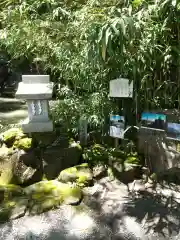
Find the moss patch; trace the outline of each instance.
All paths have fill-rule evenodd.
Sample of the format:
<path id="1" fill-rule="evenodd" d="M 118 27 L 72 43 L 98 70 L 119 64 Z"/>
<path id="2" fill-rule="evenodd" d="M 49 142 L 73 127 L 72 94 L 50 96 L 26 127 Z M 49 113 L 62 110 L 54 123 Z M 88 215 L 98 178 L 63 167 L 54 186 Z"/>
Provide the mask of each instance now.
<path id="1" fill-rule="evenodd" d="M 26 188 L 25 191 L 28 196 L 30 200 L 29 207 L 29 213 L 32 214 L 37 214 L 57 207 L 61 204 L 75 204 L 79 202 L 81 200 L 82 196 L 82 192 L 79 188 L 75 187 L 71 187 L 67 184 L 62 183 L 55 180 L 49 181 L 45 181 L 45 180 L 38 183 L 32 185 Z"/>
<path id="2" fill-rule="evenodd" d="M 78 186 L 82 186 L 83 187 L 88 185 L 92 182 L 93 176 L 92 172 L 88 166 L 88 164 L 86 163 L 79 165 L 69 168 L 66 169 L 62 171 L 61 172 L 58 178 L 59 181 L 66 182 L 75 182 Z"/>
<path id="3" fill-rule="evenodd" d="M 16 218 L 25 214 L 25 210 L 27 206 L 28 200 L 22 188 L 18 186 L 11 184 L 7 185 L 0 185 L 0 223 L 2 223 L 10 219 L 12 219 Z"/>
<path id="4" fill-rule="evenodd" d="M 131 155 L 127 156 L 127 157 L 124 163 L 134 164 L 139 165 L 140 164 L 140 160 L 137 155 Z"/>
<path id="5" fill-rule="evenodd" d="M 13 178 L 13 173 L 12 166 L 11 162 L 6 162 L 8 161 L 1 163 L 0 164 L 0 185 L 10 184 Z"/>
<path id="6" fill-rule="evenodd" d="M 27 151 L 31 149 L 32 147 L 32 139 L 30 138 L 23 138 L 15 141 L 13 146 L 15 147 L 13 148 L 23 149 L 21 150 Z"/>
<path id="7" fill-rule="evenodd" d="M 25 193 L 23 189 L 19 186 L 12 184 L 9 184 L 5 185 L 0 185 L 0 200 L 2 201 L 7 200 L 5 201 L 9 200 L 8 201 L 12 199 L 14 197 L 21 197 L 23 196 L 24 198 L 25 194 Z"/>
<path id="8" fill-rule="evenodd" d="M 28 199 L 24 197 L 20 197 L 18 198 L 13 198 L 10 200 L 4 200 L 0 205 L 0 223 L 2 223 L 10 219 L 15 219 L 24 216 L 28 205 Z"/>
<path id="9" fill-rule="evenodd" d="M 3 133 L 2 134 L 3 140 L 8 147 L 14 146 L 13 145 L 15 140 L 20 139 L 26 136 L 24 134 L 22 131 L 22 129 L 18 128 L 13 128 L 11 129 L 10 129 L 6 131 Z"/>

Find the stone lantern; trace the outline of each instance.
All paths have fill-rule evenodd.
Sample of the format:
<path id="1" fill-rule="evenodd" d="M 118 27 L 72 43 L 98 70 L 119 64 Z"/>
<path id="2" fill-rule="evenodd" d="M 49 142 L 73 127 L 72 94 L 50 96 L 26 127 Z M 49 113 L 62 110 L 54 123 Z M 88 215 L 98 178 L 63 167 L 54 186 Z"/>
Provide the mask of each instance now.
<path id="1" fill-rule="evenodd" d="M 53 83 L 50 82 L 50 78 L 49 75 L 23 75 L 22 78 L 22 82 L 19 83 L 18 89 L 16 93 L 16 98 L 21 99 L 23 99 L 27 101 L 28 109 L 28 118 L 23 122 L 22 123 L 22 129 L 25 133 L 44 132 L 48 132 L 53 131 L 53 124 L 51 120 L 49 118 L 49 104 L 48 100 L 52 98 L 53 87 Z"/>

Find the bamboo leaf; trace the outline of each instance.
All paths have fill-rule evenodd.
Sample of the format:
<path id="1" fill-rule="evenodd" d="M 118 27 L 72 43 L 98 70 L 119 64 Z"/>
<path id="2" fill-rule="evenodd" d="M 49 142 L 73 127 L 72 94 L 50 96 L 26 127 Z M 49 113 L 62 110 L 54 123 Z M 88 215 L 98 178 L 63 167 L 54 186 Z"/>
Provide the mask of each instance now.
<path id="1" fill-rule="evenodd" d="M 107 46 L 104 40 L 102 42 L 102 57 L 105 62 L 106 56 L 106 48 Z"/>
<path id="2" fill-rule="evenodd" d="M 172 0 L 172 5 L 175 7 L 177 3 L 177 0 Z"/>
<path id="3" fill-rule="evenodd" d="M 117 25 L 119 21 L 119 19 L 115 19 L 111 25 L 111 26 L 113 29 L 116 35 L 119 35 L 120 31 L 117 29 Z"/>

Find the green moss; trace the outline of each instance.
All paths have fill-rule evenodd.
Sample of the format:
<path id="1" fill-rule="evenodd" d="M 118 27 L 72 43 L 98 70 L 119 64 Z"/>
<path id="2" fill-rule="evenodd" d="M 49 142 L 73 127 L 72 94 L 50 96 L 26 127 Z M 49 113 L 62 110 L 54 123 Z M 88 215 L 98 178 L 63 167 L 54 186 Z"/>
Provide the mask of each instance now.
<path id="1" fill-rule="evenodd" d="M 152 173 L 154 174 L 151 174 L 150 179 L 154 182 L 156 182 L 158 178 L 156 173 Z"/>
<path id="2" fill-rule="evenodd" d="M 0 164 L 0 170 L 1 174 L 0 175 L 0 185 L 4 185 L 9 184 L 12 182 L 13 174 L 13 172 L 12 167 L 13 167 L 11 162 L 9 161 L 10 162 L 5 162 Z"/>
<path id="3" fill-rule="evenodd" d="M 30 138 L 24 138 L 22 139 L 16 140 L 13 146 L 16 148 L 21 149 L 26 151 L 32 148 L 32 139 Z"/>
<path id="4" fill-rule="evenodd" d="M 5 199 L 0 205 L 0 222 L 4 222 L 10 219 L 11 218 L 15 218 L 22 217 L 24 215 L 28 205 L 28 199 L 24 197 L 20 197 L 18 198 L 12 198 L 11 200 Z"/>
<path id="5" fill-rule="evenodd" d="M 22 129 L 18 128 L 13 128 L 8 130 L 2 134 L 3 140 L 8 146 L 12 146 L 15 140 L 18 139 L 23 138 L 25 136 L 23 132 L 22 133 Z"/>
<path id="6" fill-rule="evenodd" d="M 72 168 L 68 168 L 62 171 L 70 174 L 75 174 L 73 173 L 77 174 L 78 171 L 76 167 L 70 167 Z"/>
<path id="7" fill-rule="evenodd" d="M 8 201 L 9 201 L 14 197 L 24 197 L 25 195 L 25 194 L 22 188 L 19 186 L 11 184 L 6 184 L 8 185 L 0 185 L 1 200 Z"/>
<path id="8" fill-rule="evenodd" d="M 125 159 L 125 163 L 134 164 L 135 164 L 139 165 L 140 163 L 140 161 L 138 157 L 134 156 L 128 156 L 126 160 Z"/>
<path id="9" fill-rule="evenodd" d="M 38 183 L 34 184 L 30 186 L 25 189 L 26 194 L 28 195 L 30 200 L 30 204 L 29 208 L 31 213 L 40 213 L 53 208 L 57 207 L 61 204 L 65 203 L 67 204 L 79 201 L 81 199 L 82 195 L 80 188 L 75 187 L 71 187 L 67 184 L 62 183 L 55 180 L 50 180 L 52 181 L 42 181 Z"/>
<path id="10" fill-rule="evenodd" d="M 92 182 L 92 173 L 87 163 L 83 163 L 85 164 L 78 165 L 70 168 L 68 168 L 62 171 L 61 172 L 58 178 L 59 181 L 66 182 L 73 182 L 80 186 L 85 186 Z"/>
<path id="11" fill-rule="evenodd" d="M 75 141 L 73 138 L 70 138 L 69 141 L 69 145 L 73 144 Z"/>
<path id="12" fill-rule="evenodd" d="M 108 177 L 111 179 L 115 179 L 115 177 L 113 171 L 111 167 L 108 167 L 107 174 L 108 172 Z"/>
<path id="13" fill-rule="evenodd" d="M 88 177 L 84 175 L 80 176 L 79 177 L 76 181 L 77 185 L 81 187 L 84 187 L 88 185 Z"/>
<path id="14" fill-rule="evenodd" d="M 42 181 L 47 181 L 48 180 L 45 174 L 43 174 L 42 179 Z"/>
<path id="15" fill-rule="evenodd" d="M 79 151 L 82 151 L 82 148 L 80 144 L 76 144 L 75 148 L 76 147 Z"/>
<path id="16" fill-rule="evenodd" d="M 78 187 L 70 187 L 70 186 L 65 184 L 64 186 L 61 186 L 60 190 L 59 188 L 59 192 L 61 195 L 63 200 L 64 200 L 65 202 L 66 198 L 71 197 L 79 198 L 80 199 L 82 195 L 82 193 Z"/>
<path id="17" fill-rule="evenodd" d="M 74 167 L 79 170 L 79 169 L 88 168 L 89 168 L 88 163 L 84 163 L 76 166 Z"/>

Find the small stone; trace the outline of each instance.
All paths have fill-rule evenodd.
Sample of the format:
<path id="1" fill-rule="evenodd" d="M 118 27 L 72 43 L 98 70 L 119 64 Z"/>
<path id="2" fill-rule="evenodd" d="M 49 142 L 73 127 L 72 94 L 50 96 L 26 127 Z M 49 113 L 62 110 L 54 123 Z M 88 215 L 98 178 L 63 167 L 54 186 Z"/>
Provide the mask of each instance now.
<path id="1" fill-rule="evenodd" d="M 101 165 L 98 165 L 94 167 L 93 170 L 93 177 L 97 179 L 98 178 L 99 179 L 104 177 L 107 176 L 107 168 L 105 166 Z"/>
<path id="2" fill-rule="evenodd" d="M 143 181 L 141 180 L 134 180 L 134 182 L 130 184 L 129 185 L 129 190 L 131 191 L 138 192 L 145 191 L 145 185 Z"/>

